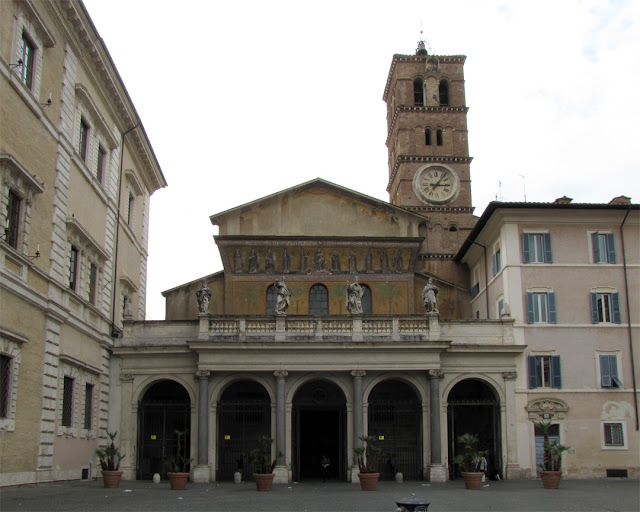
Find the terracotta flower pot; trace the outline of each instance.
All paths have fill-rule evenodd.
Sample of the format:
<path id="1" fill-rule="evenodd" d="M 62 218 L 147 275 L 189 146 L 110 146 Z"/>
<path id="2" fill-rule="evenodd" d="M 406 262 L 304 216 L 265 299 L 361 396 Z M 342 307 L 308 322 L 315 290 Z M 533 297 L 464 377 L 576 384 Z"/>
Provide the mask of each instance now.
<path id="1" fill-rule="evenodd" d="M 273 480 L 275 475 L 273 473 L 269 474 L 258 474 L 254 473 L 253 476 L 256 483 L 256 489 L 259 491 L 272 491 Z"/>
<path id="2" fill-rule="evenodd" d="M 184 490 L 189 477 L 189 473 L 172 473 L 168 472 L 167 475 L 170 485 L 171 489 L 176 490 Z"/>
<path id="3" fill-rule="evenodd" d="M 561 471 L 540 471 L 540 476 L 543 484 L 543 488 L 548 489 L 557 489 L 559 485 L 561 479 L 562 473 Z"/>
<path id="4" fill-rule="evenodd" d="M 476 490 L 480 489 L 481 484 L 484 473 L 482 472 L 461 472 L 464 479 L 466 489 L 472 490 Z"/>
<path id="5" fill-rule="evenodd" d="M 357 473 L 360 481 L 362 491 L 374 491 L 376 490 L 380 474 L 381 473 Z"/>
<path id="6" fill-rule="evenodd" d="M 102 475 L 105 488 L 118 488 L 119 484 L 124 471 L 107 471 L 103 470 Z"/>

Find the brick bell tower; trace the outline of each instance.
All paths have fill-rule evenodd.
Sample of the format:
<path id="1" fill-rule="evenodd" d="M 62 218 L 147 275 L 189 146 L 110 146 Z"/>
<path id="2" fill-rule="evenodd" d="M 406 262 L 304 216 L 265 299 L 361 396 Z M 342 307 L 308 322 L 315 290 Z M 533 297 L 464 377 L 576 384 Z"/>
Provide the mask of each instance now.
<path id="1" fill-rule="evenodd" d="M 429 55 L 425 42 L 420 40 L 415 55 L 394 55 L 388 75 L 383 98 L 387 105 L 389 181 L 387 188 L 391 203 L 426 216 L 427 244 L 422 251 L 434 255 L 454 255 L 475 223 L 471 201 L 470 158 L 468 149 L 467 113 L 463 69 L 466 57 L 461 55 L 449 56 Z"/>

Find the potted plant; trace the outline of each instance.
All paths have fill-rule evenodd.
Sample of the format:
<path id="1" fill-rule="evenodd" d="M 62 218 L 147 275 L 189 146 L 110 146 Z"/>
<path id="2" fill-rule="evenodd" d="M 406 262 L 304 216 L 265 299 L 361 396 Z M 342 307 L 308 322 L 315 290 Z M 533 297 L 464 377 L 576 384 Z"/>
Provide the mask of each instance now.
<path id="1" fill-rule="evenodd" d="M 258 447 L 251 451 L 250 458 L 253 469 L 253 476 L 256 483 L 256 489 L 259 491 L 271 491 L 274 477 L 273 471 L 277 463 L 278 458 L 271 460 L 271 447 L 274 440 L 267 436 L 260 436 L 258 439 Z"/>
<path id="2" fill-rule="evenodd" d="M 376 439 L 375 436 L 363 436 L 359 438 L 363 441 L 364 445 L 353 449 L 356 454 L 359 470 L 358 477 L 363 491 L 372 491 L 376 490 L 380 474 L 378 470 L 378 460 L 382 454 L 382 450 L 374 445 Z"/>
<path id="3" fill-rule="evenodd" d="M 171 489 L 176 490 L 184 490 L 189 477 L 189 466 L 192 460 L 191 458 L 185 458 L 182 454 L 182 439 L 186 432 L 175 429 L 175 433 L 177 437 L 176 455 L 167 462 L 170 471 L 167 474 L 170 484 Z"/>
<path id="4" fill-rule="evenodd" d="M 478 437 L 476 434 L 466 433 L 457 437 L 458 442 L 464 446 L 464 454 L 459 454 L 454 457 L 453 463 L 461 467 L 466 489 L 473 490 L 479 490 L 484 474 L 480 469 L 481 462 L 485 454 L 482 452 L 477 451 Z"/>
<path id="5" fill-rule="evenodd" d="M 120 463 L 124 456 L 119 451 L 114 442 L 117 432 L 111 433 L 107 431 L 107 434 L 109 438 L 109 444 L 103 449 L 97 449 L 96 451 L 102 470 L 102 475 L 105 488 L 117 488 L 119 485 L 123 472 L 124 471 L 119 471 Z"/>
<path id="6" fill-rule="evenodd" d="M 561 464 L 562 453 L 570 449 L 569 447 L 562 445 L 556 440 L 549 442 L 549 430 L 552 424 L 548 422 L 538 422 L 534 424 L 537 429 L 543 433 L 543 462 L 539 465 L 540 471 L 539 471 L 542 482 L 545 489 L 557 489 L 562 475 Z"/>

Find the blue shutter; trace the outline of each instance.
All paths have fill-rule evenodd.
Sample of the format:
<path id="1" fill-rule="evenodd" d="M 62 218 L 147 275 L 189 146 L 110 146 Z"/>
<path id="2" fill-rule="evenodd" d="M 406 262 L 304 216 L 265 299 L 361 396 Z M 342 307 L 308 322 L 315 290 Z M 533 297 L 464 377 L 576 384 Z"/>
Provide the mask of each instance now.
<path id="1" fill-rule="evenodd" d="M 561 388 L 561 373 L 560 360 L 560 356 L 551 356 L 551 378 L 552 388 Z"/>
<path id="2" fill-rule="evenodd" d="M 621 323 L 621 319 L 619 299 L 619 294 L 617 293 L 612 293 L 611 296 L 612 301 L 613 317 L 613 323 Z"/>
<path id="3" fill-rule="evenodd" d="M 600 355 L 600 362 L 601 384 L 602 387 L 612 387 L 611 363 L 610 359 L 612 357 L 608 355 Z"/>
<path id="4" fill-rule="evenodd" d="M 599 234 L 597 233 L 592 233 L 591 237 L 592 239 L 593 263 L 597 263 L 601 261 L 601 257 L 599 249 Z"/>
<path id="5" fill-rule="evenodd" d="M 528 356 L 528 360 L 529 382 L 529 389 L 536 389 L 537 387 L 536 365 L 537 361 L 536 356 Z"/>
<path id="6" fill-rule="evenodd" d="M 553 262 L 552 253 L 551 241 L 551 237 L 550 233 L 545 233 L 543 234 L 544 254 L 544 262 L 547 263 L 551 263 Z"/>
<path id="7" fill-rule="evenodd" d="M 591 304 L 591 311 L 592 323 L 596 324 L 599 323 L 598 314 L 597 299 L 597 295 L 596 293 L 592 293 L 590 294 Z"/>
<path id="8" fill-rule="evenodd" d="M 522 235 L 523 253 L 523 262 L 526 263 L 530 263 L 531 261 L 531 256 L 529 236 L 527 233 L 523 233 Z"/>
<path id="9" fill-rule="evenodd" d="M 535 322 L 534 309 L 533 297 L 533 293 L 529 292 L 526 293 L 527 311 L 527 322 L 531 324 Z"/>
<path id="10" fill-rule="evenodd" d="M 553 324 L 557 324 L 557 319 L 556 298 L 555 293 L 551 292 L 547 294 L 548 304 L 548 323 Z"/>
<path id="11" fill-rule="evenodd" d="M 613 234 L 607 234 L 606 237 L 607 245 L 607 249 L 608 253 L 607 258 L 608 263 L 616 263 L 616 254 L 615 247 L 614 238 Z"/>

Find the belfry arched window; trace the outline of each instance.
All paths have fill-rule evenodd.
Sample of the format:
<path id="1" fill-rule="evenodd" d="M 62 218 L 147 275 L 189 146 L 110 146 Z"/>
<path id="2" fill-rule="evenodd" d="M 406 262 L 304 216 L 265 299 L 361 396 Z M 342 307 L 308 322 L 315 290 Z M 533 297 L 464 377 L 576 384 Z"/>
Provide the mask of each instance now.
<path id="1" fill-rule="evenodd" d="M 443 130 L 439 129 L 436 132 L 436 141 L 438 146 L 443 146 Z"/>
<path id="2" fill-rule="evenodd" d="M 449 105 L 449 84 L 447 80 L 441 80 L 439 84 L 439 105 L 444 106 Z"/>
<path id="3" fill-rule="evenodd" d="M 309 315 L 328 315 L 328 291 L 325 285 L 317 284 L 311 287 L 309 294 Z"/>
<path id="4" fill-rule="evenodd" d="M 429 145 L 428 146 L 432 144 L 432 138 L 431 129 L 427 128 L 425 131 L 425 145 Z"/>
<path id="5" fill-rule="evenodd" d="M 422 78 L 416 78 L 413 83 L 414 85 L 414 106 L 425 106 L 424 97 L 424 82 Z"/>

